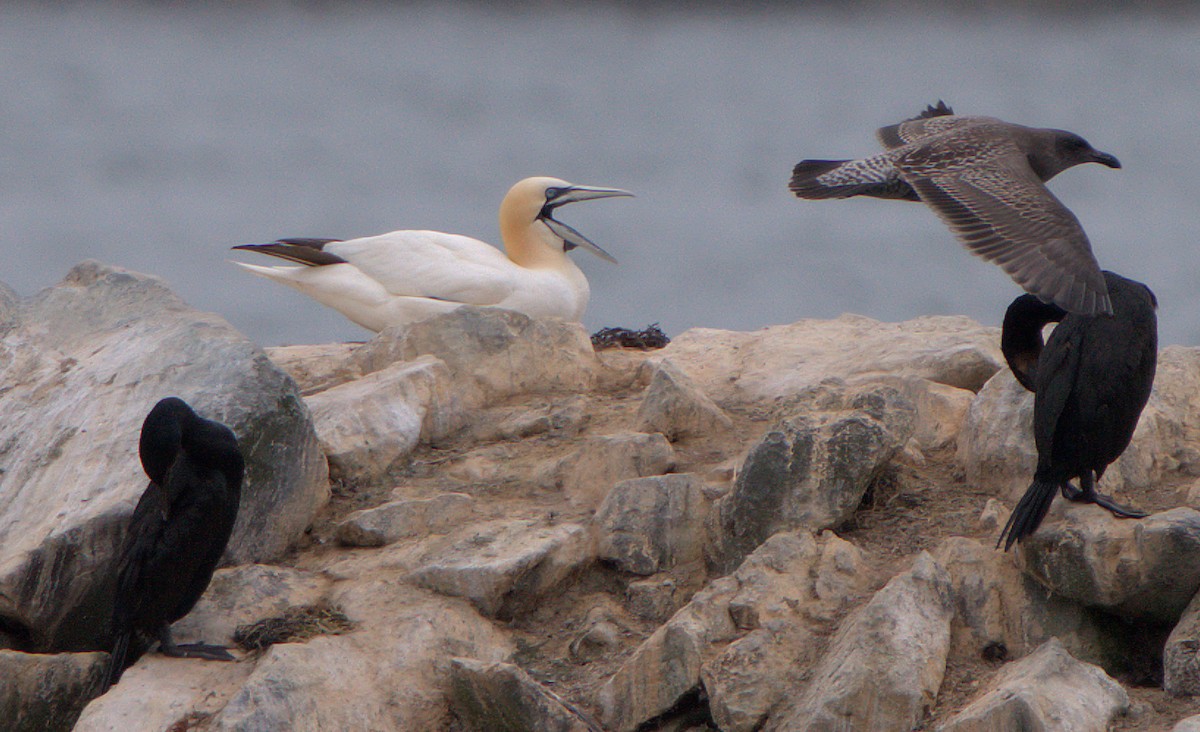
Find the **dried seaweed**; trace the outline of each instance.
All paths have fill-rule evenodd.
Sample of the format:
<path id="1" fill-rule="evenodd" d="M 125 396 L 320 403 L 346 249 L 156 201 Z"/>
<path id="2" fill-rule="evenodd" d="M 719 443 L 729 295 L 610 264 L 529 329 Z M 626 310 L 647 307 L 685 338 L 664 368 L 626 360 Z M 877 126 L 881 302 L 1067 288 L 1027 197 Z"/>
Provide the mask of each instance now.
<path id="1" fill-rule="evenodd" d="M 670 341 L 669 337 L 662 331 L 656 322 L 639 331 L 616 327 L 603 328 L 592 335 L 591 339 L 594 349 L 600 350 L 618 347 L 646 350 L 664 348 Z"/>
<path id="2" fill-rule="evenodd" d="M 238 626 L 234 634 L 234 641 L 243 648 L 249 651 L 264 649 L 276 643 L 303 642 L 319 635 L 337 635 L 354 629 L 355 625 L 338 607 L 329 605 L 308 605 L 290 608 L 282 615 Z"/>

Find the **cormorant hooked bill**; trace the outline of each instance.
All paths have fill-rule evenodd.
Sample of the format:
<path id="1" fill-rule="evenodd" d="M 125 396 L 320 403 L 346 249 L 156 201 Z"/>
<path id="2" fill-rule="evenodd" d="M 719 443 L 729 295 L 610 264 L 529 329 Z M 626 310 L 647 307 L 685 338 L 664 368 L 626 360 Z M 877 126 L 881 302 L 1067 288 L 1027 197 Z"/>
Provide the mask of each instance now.
<path id="1" fill-rule="evenodd" d="M 1019 383 L 1035 393 L 1034 427 L 1038 458 L 1034 479 L 1012 513 L 999 538 L 1006 550 L 1036 531 L 1048 511 L 1057 489 L 1070 501 L 1096 503 L 1119 517 L 1139 518 L 1147 515 L 1116 503 L 1095 490 L 1095 483 L 1128 446 L 1153 385 L 1157 354 L 1156 297 L 1144 284 L 1104 271 L 1104 277 L 1114 312 L 1112 316 L 1067 313 L 1053 304 L 1042 303 L 1032 295 L 1021 295 L 1009 306 L 1003 323 L 1002 350 Z M 1059 322 L 1043 348 L 1041 330 L 1048 322 Z M 1068 482 L 1078 477 L 1078 489 Z"/>
<path id="2" fill-rule="evenodd" d="M 229 540 L 238 511 L 244 464 L 234 433 L 223 424 L 199 417 L 182 399 L 171 397 L 159 400 L 143 422 L 138 453 L 150 483 L 134 510 L 125 546 L 118 562 L 118 576 L 113 615 L 114 639 L 104 689 L 117 682 L 125 668 L 131 640 L 158 639 L 161 653 L 168 656 L 234 661 L 224 647 L 203 644 L 177 645 L 171 639 L 170 625 L 187 614 L 205 591 Z"/>

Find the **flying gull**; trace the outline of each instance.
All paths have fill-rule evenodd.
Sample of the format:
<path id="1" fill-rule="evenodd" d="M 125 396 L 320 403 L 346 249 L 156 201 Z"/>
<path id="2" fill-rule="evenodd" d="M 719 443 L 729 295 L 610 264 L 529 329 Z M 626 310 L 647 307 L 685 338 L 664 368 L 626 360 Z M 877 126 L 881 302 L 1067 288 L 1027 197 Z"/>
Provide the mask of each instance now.
<path id="1" fill-rule="evenodd" d="M 971 252 L 1001 266 L 1025 290 L 1068 311 L 1081 314 L 1112 313 L 1112 306 L 1101 271 L 1078 219 L 1043 184 L 1072 166 L 1093 161 L 1116 169 L 1122 167 L 1114 156 L 1098 151 L 1079 135 L 1062 130 L 1025 127 L 989 117 L 957 115 L 941 100 L 915 118 L 877 130 L 885 152 L 860 160 L 805 160 L 795 165 L 789 187 L 799 198 L 816 199 L 861 196 L 920 201 L 931 207 Z"/>

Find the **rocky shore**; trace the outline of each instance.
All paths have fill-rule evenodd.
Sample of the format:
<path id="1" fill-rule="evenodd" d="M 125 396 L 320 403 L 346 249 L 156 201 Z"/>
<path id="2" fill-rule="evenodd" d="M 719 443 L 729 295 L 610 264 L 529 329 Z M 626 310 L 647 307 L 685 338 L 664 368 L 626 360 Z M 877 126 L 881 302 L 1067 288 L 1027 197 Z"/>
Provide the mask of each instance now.
<path id="1" fill-rule="evenodd" d="M 190 309 L 159 279 L 85 261 L 58 285 L 23 300 L 0 285 L 0 718 L 12 730 L 579 730 L 1171 730 L 1200 730 L 1200 483 L 1200 348 L 1163 348 L 1155 388 L 1129 449 L 1104 477 L 1103 490 L 1152 513 L 1146 520 L 1117 520 L 1100 508 L 1057 502 L 1041 529 L 1015 552 L 995 550 L 996 535 L 1033 471 L 1032 399 L 1002 364 L 998 330 L 955 316 L 886 323 L 851 315 L 740 332 L 693 328 L 660 350 L 594 349 L 581 325 L 470 307 L 360 343 L 260 349 L 215 315 Z M 97 696 L 106 653 L 115 557 L 128 516 L 146 484 L 135 448 L 142 418 L 158 398 L 175 394 L 236 432 L 248 465 L 240 517 L 222 566 L 199 606 L 175 626 L 176 641 L 235 644 L 253 623 L 268 622 L 275 637 L 236 649 L 236 664 L 144 656 L 104 696 Z"/>

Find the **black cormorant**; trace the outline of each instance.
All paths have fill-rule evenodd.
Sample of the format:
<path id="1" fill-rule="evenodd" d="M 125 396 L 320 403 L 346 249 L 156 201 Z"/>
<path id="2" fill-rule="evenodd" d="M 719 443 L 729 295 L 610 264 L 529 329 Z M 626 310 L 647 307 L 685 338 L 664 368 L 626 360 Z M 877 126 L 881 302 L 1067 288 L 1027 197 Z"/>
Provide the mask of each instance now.
<path id="1" fill-rule="evenodd" d="M 176 645 L 171 638 L 170 625 L 188 613 L 203 594 L 228 543 L 238 511 L 244 464 L 235 435 L 226 425 L 199 417 L 183 400 L 171 396 L 158 402 L 143 422 L 139 445 L 139 456 L 150 483 L 134 510 L 126 543 L 118 562 L 118 575 L 112 625 L 114 641 L 104 688 L 116 683 L 125 668 L 131 640 L 158 639 L 161 653 L 169 656 L 234 661 L 224 647 L 200 644 Z"/>
<path id="2" fill-rule="evenodd" d="M 1017 379 L 1035 394 L 1034 429 L 1039 458 L 1033 481 L 1019 502 L 999 537 L 1006 550 L 1035 531 L 1047 513 L 1057 489 L 1067 500 L 1096 503 L 1119 517 L 1141 517 L 1145 515 L 1096 492 L 1095 485 L 1106 469 L 1127 448 L 1151 391 L 1156 367 L 1157 349 L 1156 298 L 1147 286 L 1107 271 L 1103 273 L 1114 310 L 1113 316 L 1069 314 L 1028 294 L 1017 298 L 1008 308 L 1003 325 L 1002 350 Z M 1043 347 L 1041 332 L 1046 323 L 1060 321 Z M 1068 482 L 1078 477 L 1078 489 Z"/>

